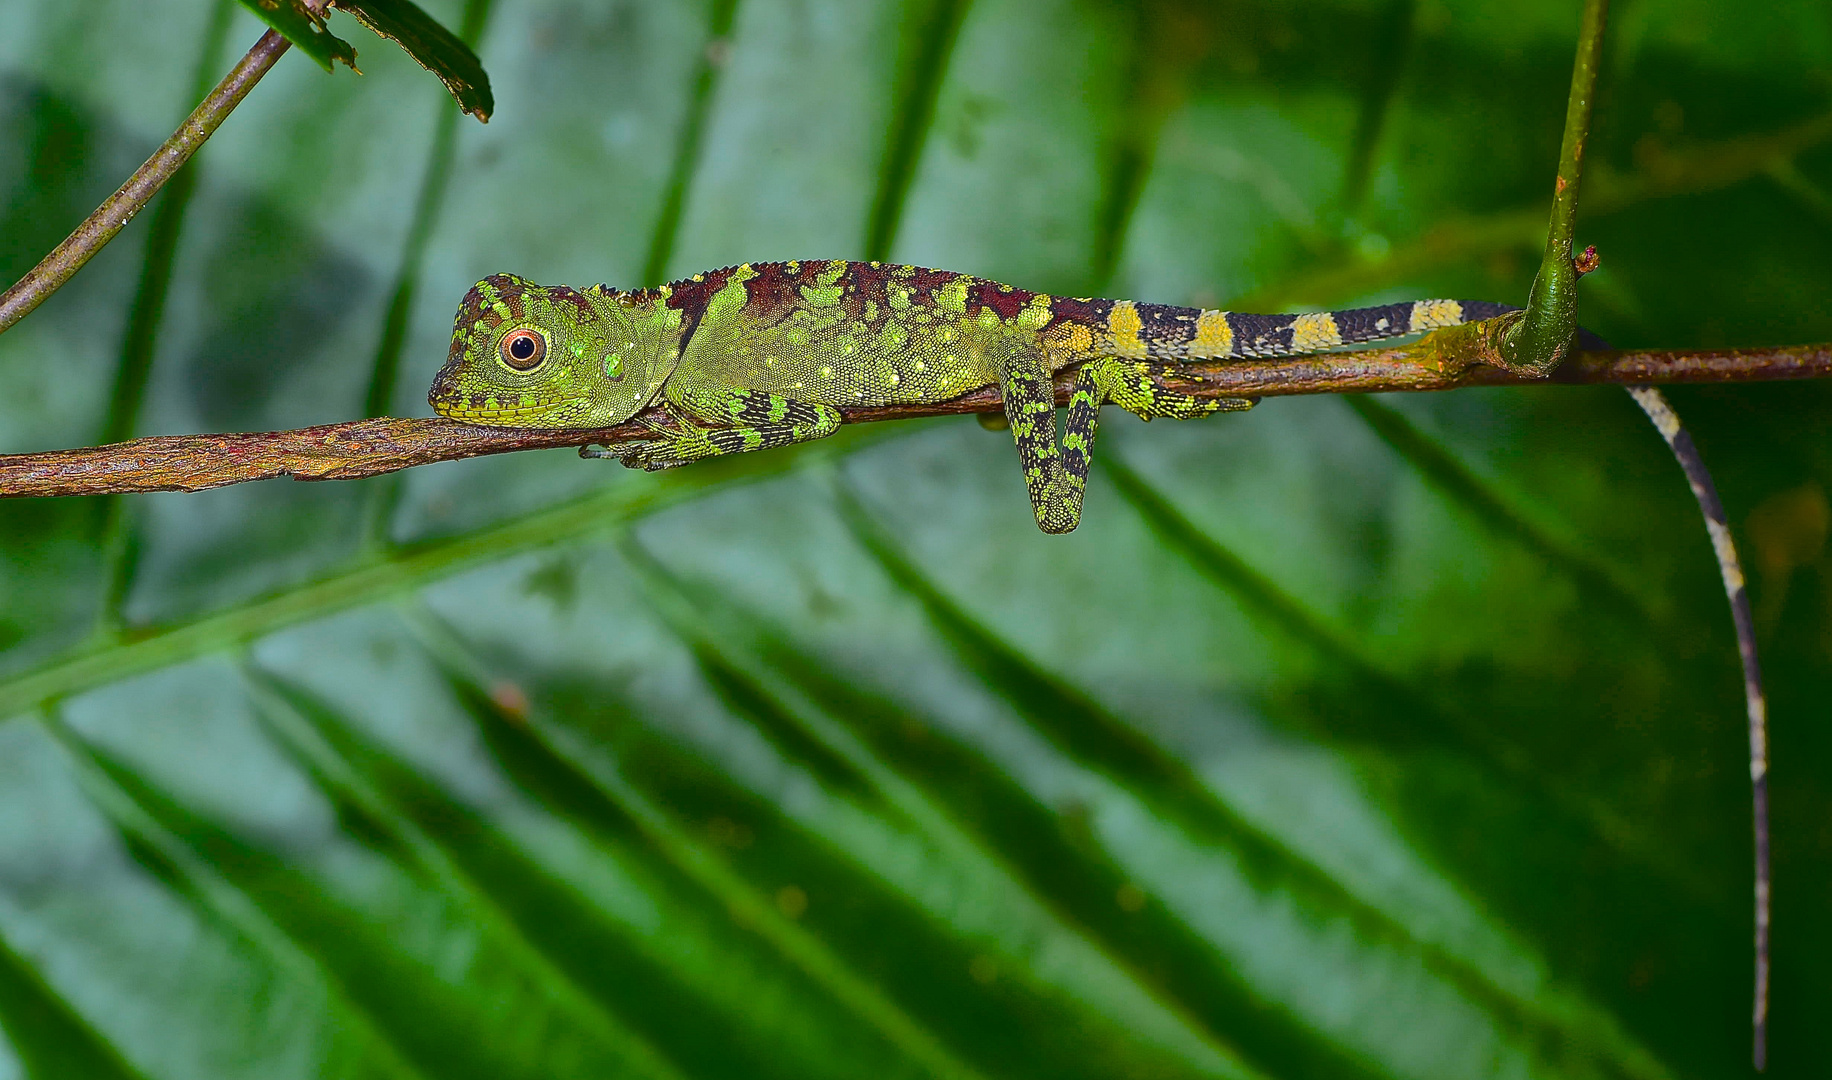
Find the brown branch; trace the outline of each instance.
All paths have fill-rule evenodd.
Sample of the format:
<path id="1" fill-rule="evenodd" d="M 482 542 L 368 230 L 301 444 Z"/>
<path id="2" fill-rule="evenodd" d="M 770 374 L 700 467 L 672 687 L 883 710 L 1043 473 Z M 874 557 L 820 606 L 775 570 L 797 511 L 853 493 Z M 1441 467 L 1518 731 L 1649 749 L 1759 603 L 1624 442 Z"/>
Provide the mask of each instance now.
<path id="1" fill-rule="evenodd" d="M 107 446 L 0 456 L 0 497 L 83 495 L 153 491 L 193 491 L 282 476 L 305 480 L 357 479 L 438 461 L 525 450 L 636 441 L 649 434 L 641 419 L 660 420 L 653 410 L 636 421 L 597 430 L 516 429 L 475 426 L 442 419 L 381 418 L 277 432 L 145 437 Z M 1832 343 L 1767 349 L 1667 352 L 1621 351 L 1578 353 L 1548 380 L 1536 380 L 1453 357 L 1491 353 L 1501 327 L 1494 321 L 1446 330 L 1408 346 L 1272 361 L 1213 361 L 1190 365 L 1174 387 L 1201 396 L 1264 397 L 1302 394 L 1449 390 L 1463 387 L 1562 384 L 1713 383 L 1832 377 Z M 991 386 L 943 403 L 842 409 L 852 423 L 952 414 L 1000 412 L 1001 402 Z M 1057 380 L 1058 401 L 1066 404 L 1074 373 L 1064 371 Z"/>
<path id="2" fill-rule="evenodd" d="M 198 150 L 289 47 L 288 39 L 269 29 L 182 124 L 139 169 L 33 269 L 0 296 L 0 333 L 17 323 L 77 273 L 87 261 L 109 243 Z"/>

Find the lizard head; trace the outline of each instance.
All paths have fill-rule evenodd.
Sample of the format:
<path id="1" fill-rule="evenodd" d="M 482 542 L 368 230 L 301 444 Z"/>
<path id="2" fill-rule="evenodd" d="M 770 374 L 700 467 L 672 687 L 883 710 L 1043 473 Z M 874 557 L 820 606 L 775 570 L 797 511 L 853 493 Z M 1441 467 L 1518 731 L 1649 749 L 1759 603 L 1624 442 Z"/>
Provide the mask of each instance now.
<path id="1" fill-rule="evenodd" d="M 458 309 L 448 359 L 429 392 L 429 404 L 442 416 L 467 422 L 514 427 L 589 428 L 608 426 L 627 420 L 649 402 L 673 368 L 677 356 L 679 312 L 599 287 L 582 291 L 563 286 L 543 287 L 510 274 L 495 274 L 474 285 Z"/>

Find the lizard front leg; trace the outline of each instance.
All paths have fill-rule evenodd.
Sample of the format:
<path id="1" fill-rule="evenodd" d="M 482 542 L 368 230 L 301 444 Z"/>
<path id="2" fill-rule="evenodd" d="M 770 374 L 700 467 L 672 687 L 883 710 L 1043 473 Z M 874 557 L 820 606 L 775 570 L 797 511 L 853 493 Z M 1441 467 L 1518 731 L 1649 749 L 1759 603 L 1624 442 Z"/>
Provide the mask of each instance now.
<path id="1" fill-rule="evenodd" d="M 673 426 L 651 425 L 656 437 L 616 449 L 593 452 L 586 456 L 616 457 L 628 466 L 653 471 L 679 466 L 709 457 L 758 450 L 823 438 L 837 429 L 842 417 L 834 407 L 744 388 L 677 390 L 671 387 L 663 392 Z"/>

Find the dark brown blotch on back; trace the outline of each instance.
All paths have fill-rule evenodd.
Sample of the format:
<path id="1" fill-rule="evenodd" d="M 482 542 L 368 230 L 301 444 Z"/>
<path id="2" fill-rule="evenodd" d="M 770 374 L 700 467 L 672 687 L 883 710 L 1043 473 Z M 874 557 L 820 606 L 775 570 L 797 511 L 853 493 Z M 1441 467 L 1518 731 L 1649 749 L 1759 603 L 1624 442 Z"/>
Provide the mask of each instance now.
<path id="1" fill-rule="evenodd" d="M 775 326 L 802 302 L 800 291 L 802 286 L 811 282 L 813 277 L 811 268 L 825 265 L 821 263 L 801 262 L 794 271 L 784 262 L 752 263 L 756 276 L 744 282 L 747 293 L 747 312 L 761 321 L 764 326 Z"/>
<path id="2" fill-rule="evenodd" d="M 690 335 L 702 319 L 711 299 L 728 281 L 736 267 L 726 267 L 670 283 L 666 307 L 683 312 L 683 335 Z M 639 302 L 650 302 L 659 297 L 658 290 L 646 289 L 635 295 Z"/>
<path id="3" fill-rule="evenodd" d="M 968 305 L 969 314 L 974 313 L 978 307 L 990 308 L 1002 319 L 1009 320 L 1015 318 L 1031 300 L 1035 293 L 983 279 L 974 279 L 974 284 L 969 288 Z"/>
<path id="4" fill-rule="evenodd" d="M 1050 325 L 1067 324 L 1084 326 L 1094 330 L 1104 330 L 1113 305 L 1112 300 L 1079 298 L 1054 298 L 1051 304 L 1052 319 Z"/>
<path id="5" fill-rule="evenodd" d="M 937 294 L 959 275 L 949 271 L 918 267 L 913 267 L 913 273 L 907 280 L 909 287 L 914 290 L 913 301 L 932 304 Z"/>
<path id="6" fill-rule="evenodd" d="M 886 287 L 892 276 L 893 267 L 887 263 L 849 262 L 838 283 L 845 287 L 841 299 L 841 307 L 854 322 L 865 322 L 868 309 L 875 305 L 876 322 L 881 322 L 888 317 L 890 311 Z"/>

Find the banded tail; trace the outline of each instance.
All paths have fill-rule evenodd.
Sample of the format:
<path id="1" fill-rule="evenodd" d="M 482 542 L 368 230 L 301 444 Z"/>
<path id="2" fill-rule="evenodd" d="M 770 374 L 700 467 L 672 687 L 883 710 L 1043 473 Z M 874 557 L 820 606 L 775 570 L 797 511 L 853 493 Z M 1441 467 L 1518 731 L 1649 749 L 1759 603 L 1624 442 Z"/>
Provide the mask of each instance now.
<path id="1" fill-rule="evenodd" d="M 1509 305 L 1481 301 L 1425 300 L 1364 308 L 1301 314 L 1252 314 L 1115 300 L 1105 318 L 1114 355 L 1124 358 L 1187 360 L 1239 357 L 1268 358 L 1311 354 L 1343 346 L 1380 340 L 1488 319 L 1520 309 Z"/>

